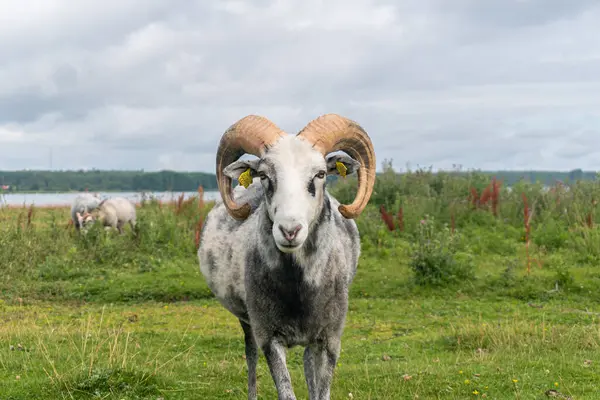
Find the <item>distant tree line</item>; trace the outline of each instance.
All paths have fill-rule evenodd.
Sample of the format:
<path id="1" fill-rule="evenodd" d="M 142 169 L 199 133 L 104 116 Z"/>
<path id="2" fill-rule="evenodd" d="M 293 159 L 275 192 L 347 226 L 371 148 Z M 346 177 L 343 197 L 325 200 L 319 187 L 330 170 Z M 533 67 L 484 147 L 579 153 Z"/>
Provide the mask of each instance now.
<path id="1" fill-rule="evenodd" d="M 581 180 L 593 180 L 597 178 L 597 174 L 596 171 L 584 171 L 580 169 L 575 169 L 570 171 L 485 171 L 480 172 L 498 178 L 496 179 L 502 180 L 504 185 L 510 186 L 520 181 L 524 180 L 533 183 L 539 182 L 549 186 L 554 185 L 558 180 L 564 183 L 575 182 Z"/>
<path id="2" fill-rule="evenodd" d="M 111 170 L 43 171 L 21 170 L 23 171 L 0 171 L 0 188 L 9 186 L 3 191 L 16 192 L 46 192 L 91 191 L 195 191 L 199 186 L 203 186 L 205 190 L 217 190 L 216 176 L 210 173 L 196 172 L 180 172 L 164 170 L 156 172 Z M 477 171 L 483 174 L 487 174 L 503 181 L 504 185 L 510 186 L 521 180 L 532 182 L 540 182 L 547 185 L 554 185 L 557 181 L 568 182 L 596 179 L 596 172 L 576 169 L 568 172 L 562 171 Z M 334 183 L 338 178 L 334 176 L 330 176 L 327 181 Z"/>
<path id="3" fill-rule="evenodd" d="M 132 191 L 136 192 L 147 191 L 195 191 L 201 185 L 206 190 L 217 190 L 216 176 L 214 174 L 198 172 L 180 172 L 163 170 L 158 172 L 105 170 L 71 171 L 41 171 L 23 170 L 21 171 L 0 171 L 0 187 L 9 187 L 4 191 L 15 192 L 47 192 L 92 191 Z"/>
<path id="4" fill-rule="evenodd" d="M 555 185 L 559 181 L 566 184 L 584 180 L 594 180 L 600 178 L 600 172 L 594 171 L 584 171 L 581 169 L 574 169 L 570 171 L 546 171 L 532 170 L 526 171 L 520 170 L 498 170 L 494 171 L 488 170 L 465 170 L 459 167 L 450 171 L 444 170 L 445 173 L 451 172 L 460 175 L 466 175 L 475 173 L 494 177 L 502 182 L 506 186 L 511 186 L 518 182 L 523 181 L 531 183 L 540 183 L 549 186 Z M 383 170 L 392 169 L 393 160 L 385 159 L 382 163 Z M 424 168 L 425 172 L 431 169 Z"/>

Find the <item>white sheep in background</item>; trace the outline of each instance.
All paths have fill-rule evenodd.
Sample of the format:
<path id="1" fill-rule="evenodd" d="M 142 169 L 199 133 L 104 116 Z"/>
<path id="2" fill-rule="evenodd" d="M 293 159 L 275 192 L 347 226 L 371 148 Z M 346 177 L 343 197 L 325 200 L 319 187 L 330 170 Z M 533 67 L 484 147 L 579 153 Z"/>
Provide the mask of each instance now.
<path id="1" fill-rule="evenodd" d="M 81 193 L 76 196 L 72 204 L 71 211 L 71 217 L 75 228 L 79 231 L 82 225 L 84 215 L 91 212 L 96 209 L 102 200 L 98 194 L 85 193 Z"/>
<path id="2" fill-rule="evenodd" d="M 357 123 L 335 114 L 327 114 L 314 120 L 295 136 L 287 135 L 265 117 L 247 116 L 228 128 L 220 142 L 216 159 L 216 173 L 221 196 L 206 218 L 198 254 L 201 270 L 210 288 L 222 305 L 238 318 L 245 334 L 245 349 L 248 371 L 248 399 L 257 399 L 256 372 L 259 348 L 263 351 L 280 399 L 293 400 L 295 396 L 286 363 L 286 349 L 298 345 L 304 346 L 304 372 L 311 399 L 329 399 L 333 373 L 341 348 L 341 338 L 348 306 L 348 290 L 355 274 L 360 253 L 360 237 L 354 218 L 362 212 L 371 195 L 375 179 L 375 154 L 370 138 Z M 358 169 L 358 192 L 350 205 L 342 205 L 326 191 L 326 174 L 350 174 Z M 260 157 L 255 160 L 237 160 L 245 153 Z M 342 150 L 351 156 L 336 155 L 325 158 L 329 153 Z M 231 179 L 238 179 L 242 184 L 232 191 Z"/>
<path id="3" fill-rule="evenodd" d="M 97 220 L 101 222 L 103 226 L 110 228 L 114 228 L 118 230 L 121 235 L 123 232 L 123 226 L 128 222 L 135 233 L 136 219 L 136 208 L 134 203 L 127 199 L 122 197 L 116 197 L 109 199 L 103 200 L 93 212 L 83 215 L 83 227 L 93 223 Z"/>

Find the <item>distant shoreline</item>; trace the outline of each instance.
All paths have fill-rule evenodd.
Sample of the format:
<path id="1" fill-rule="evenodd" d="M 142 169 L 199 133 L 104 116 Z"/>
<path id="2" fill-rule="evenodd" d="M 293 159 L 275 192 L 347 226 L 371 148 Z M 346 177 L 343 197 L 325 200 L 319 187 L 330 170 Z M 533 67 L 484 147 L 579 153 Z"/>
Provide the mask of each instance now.
<path id="1" fill-rule="evenodd" d="M 45 191 L 41 190 L 37 191 L 4 191 L 0 190 L 0 196 L 5 195 L 23 195 L 30 194 L 34 195 L 39 194 L 70 194 L 93 193 L 130 193 L 171 193 L 197 193 L 197 190 L 128 190 L 85 190 L 81 191 L 73 190 L 66 191 L 56 190 L 51 190 Z M 205 189 L 204 192 L 216 192 L 219 190 L 216 188 L 214 189 Z"/>
<path id="2" fill-rule="evenodd" d="M 0 203 L 0 209 L 9 209 L 13 210 L 18 209 L 29 209 L 31 206 L 35 209 L 45 209 L 49 210 L 56 209 L 61 209 L 70 208 L 72 204 L 66 204 L 62 203 L 58 204 L 47 204 L 37 205 L 32 203 L 30 204 L 9 204 L 3 205 L 5 204 Z M 177 204 L 177 200 L 170 200 L 162 202 L 163 205 L 173 205 Z M 214 200 L 208 200 L 203 204 L 210 204 L 214 202 Z M 141 202 L 135 202 L 135 207 L 141 207 Z"/>
<path id="3" fill-rule="evenodd" d="M 70 191 L 66 192 L 56 191 L 58 192 L 18 192 L 0 193 L 0 207 L 22 208 L 23 206 L 28 207 L 33 204 L 36 207 L 59 207 L 70 206 L 78 195 L 85 192 Z M 124 197 L 135 203 L 139 203 L 144 199 L 149 201 L 155 199 L 165 203 L 176 201 L 182 195 L 186 199 L 198 196 L 198 191 L 97 191 L 90 191 L 87 193 L 96 193 L 102 198 L 117 197 L 115 196 Z M 220 197 L 219 191 L 214 190 L 206 190 L 202 192 L 205 201 L 213 201 Z"/>

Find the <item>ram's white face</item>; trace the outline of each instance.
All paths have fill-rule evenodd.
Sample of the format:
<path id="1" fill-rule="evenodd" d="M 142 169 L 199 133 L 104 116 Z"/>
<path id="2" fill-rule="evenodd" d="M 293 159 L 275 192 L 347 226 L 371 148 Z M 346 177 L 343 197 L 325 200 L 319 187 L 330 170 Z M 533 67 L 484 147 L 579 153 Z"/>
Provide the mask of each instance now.
<path id="1" fill-rule="evenodd" d="M 326 176 L 330 174 L 337 174 L 336 161 L 342 162 L 347 167 L 347 174 L 353 173 L 358 167 L 359 163 L 348 156 L 338 155 L 330 157 L 326 160 L 322 154 L 314 149 L 309 143 L 294 136 L 285 136 L 270 148 L 268 152 L 261 160 L 237 161 L 224 168 L 224 173 L 233 179 L 237 179 L 241 173 L 250 168 L 252 177 L 258 177 L 264 189 L 266 203 L 269 216 L 273 223 L 272 233 L 276 244 L 280 251 L 290 253 L 295 251 L 302 247 L 308 235 L 311 225 L 318 217 L 322 209 L 324 199 Z"/>

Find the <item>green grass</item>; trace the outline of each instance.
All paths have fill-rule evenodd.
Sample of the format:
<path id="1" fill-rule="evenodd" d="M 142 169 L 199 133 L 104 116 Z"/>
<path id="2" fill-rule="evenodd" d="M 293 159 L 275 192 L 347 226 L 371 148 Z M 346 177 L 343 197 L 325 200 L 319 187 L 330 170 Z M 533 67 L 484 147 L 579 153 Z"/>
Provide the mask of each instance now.
<path id="1" fill-rule="evenodd" d="M 348 398 L 350 392 L 356 399 L 439 398 L 469 398 L 474 390 L 487 394 L 489 398 L 533 398 L 558 382 L 561 392 L 590 396 L 597 391 L 599 328 L 595 317 L 574 311 L 578 304 L 552 302 L 537 310 L 515 300 L 502 303 L 465 298 L 438 299 L 354 299 L 350 307 L 342 352 L 332 393 L 334 399 Z M 221 307 L 211 300 L 186 303 L 161 304 L 61 305 L 41 304 L 3 307 L 2 343 L 6 343 L 2 351 L 0 392 L 4 398 L 28 398 L 33 393 L 50 398 L 90 398 L 89 394 L 110 398 L 227 399 L 244 397 L 246 380 L 243 343 L 237 321 Z M 303 381 L 301 351 L 296 349 L 289 354 L 289 365 L 298 394 L 302 399 L 307 396 Z M 265 363 L 261 356 L 259 372 L 259 388 L 262 398 L 273 398 L 276 394 Z M 588 359 L 594 360 L 591 365 L 585 365 Z"/>
<path id="2" fill-rule="evenodd" d="M 476 173 L 461 177 L 411 173 L 399 178 L 389 171 L 378 182 L 370 205 L 358 220 L 363 250 L 357 275 L 350 294 L 350 307 L 343 339 L 342 353 L 332 388 L 332 399 L 543 399 L 550 388 L 579 400 L 596 398 L 600 358 L 600 317 L 599 230 L 584 224 L 588 212 L 596 212 L 590 200 L 600 190 L 597 181 L 574 185 L 569 193 L 560 193 L 560 205 L 534 185 L 523 184 L 501 194 L 497 219 L 484 207 L 473 211 L 466 200 L 471 185 L 480 189 L 486 185 Z M 139 235 L 118 235 L 94 229 L 83 238 L 67 227 L 69 208 L 35 209 L 29 227 L 26 209 L 0 209 L 0 399 L 245 399 L 246 377 L 242 332 L 236 319 L 214 300 L 199 271 L 193 234 L 202 212 L 193 199 L 176 211 L 174 206 L 150 202 L 139 207 Z M 289 352 L 288 363 L 298 398 L 308 398 L 302 370 L 302 349 Z M 524 191 L 533 210 L 530 256 L 536 259 L 527 272 L 521 195 Z M 388 231 L 379 214 L 380 203 L 394 212 L 402 205 L 406 231 Z M 259 364 L 259 398 L 276 398 L 276 392 L 262 355 Z M 342 199 L 351 198 L 353 181 L 348 179 L 333 190 Z M 417 262 L 427 267 L 419 280 L 415 274 Z M 454 218 L 455 233 L 443 226 Z M 443 272 L 433 280 L 431 271 Z"/>

